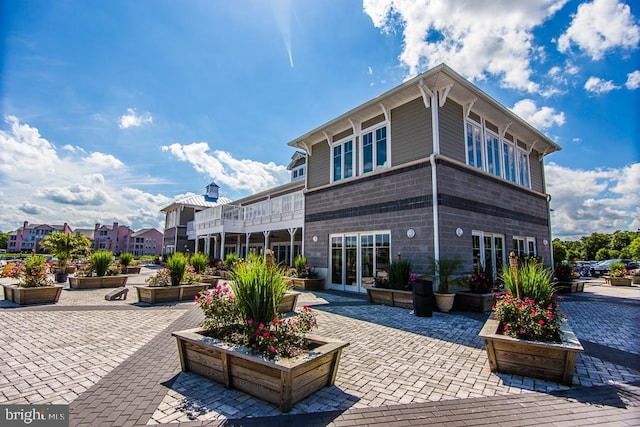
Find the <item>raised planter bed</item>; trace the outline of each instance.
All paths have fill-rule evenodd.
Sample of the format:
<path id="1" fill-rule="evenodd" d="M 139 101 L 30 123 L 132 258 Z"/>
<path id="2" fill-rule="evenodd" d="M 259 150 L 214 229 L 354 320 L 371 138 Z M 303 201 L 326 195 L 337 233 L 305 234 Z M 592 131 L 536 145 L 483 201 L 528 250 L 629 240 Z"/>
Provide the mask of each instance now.
<path id="1" fill-rule="evenodd" d="M 304 290 L 323 290 L 325 286 L 324 285 L 324 279 L 320 278 L 314 278 L 312 279 L 308 278 L 304 278 L 284 277 L 285 280 L 292 288 Z"/>
<path id="2" fill-rule="evenodd" d="M 141 267 L 139 266 L 128 266 L 126 269 L 126 274 L 139 274 L 141 270 Z"/>
<path id="3" fill-rule="evenodd" d="M 278 312 L 283 314 L 295 311 L 296 304 L 300 293 L 295 291 L 287 291 L 282 299 L 280 304 L 278 307 Z"/>
<path id="4" fill-rule="evenodd" d="M 202 329 L 196 328 L 187 330 L 174 332 L 177 342 L 182 371 L 195 373 L 222 384 L 227 388 L 239 390 L 276 405 L 283 412 L 289 412 L 294 404 L 326 386 L 334 385 L 342 349 L 350 344 L 349 343 L 312 335 L 307 336 L 317 346 L 307 354 L 296 358 L 272 361 L 250 354 L 246 349 L 228 345 L 221 341 L 204 336 Z"/>
<path id="5" fill-rule="evenodd" d="M 138 301 L 151 304 L 189 300 L 193 301 L 198 294 L 208 288 L 211 285 L 202 283 L 195 284 L 174 286 L 166 286 L 162 287 L 158 286 L 154 287 L 143 285 L 134 285 L 135 290 L 136 289 Z"/>
<path id="6" fill-rule="evenodd" d="M 454 304 L 456 311 L 484 312 L 488 312 L 492 311 L 496 301 L 495 293 L 477 293 L 465 291 L 457 291 Z"/>
<path id="7" fill-rule="evenodd" d="M 640 275 L 633 275 L 631 276 L 632 284 L 640 284 Z"/>
<path id="8" fill-rule="evenodd" d="M 217 275 L 202 275 L 200 278 L 200 282 L 203 283 L 209 284 L 215 286 L 222 277 Z"/>
<path id="9" fill-rule="evenodd" d="M 24 288 L 13 284 L 8 285 L 3 285 L 4 299 L 21 305 L 52 303 L 57 303 L 60 297 L 63 287 L 62 285 L 58 285 L 39 287 Z"/>
<path id="10" fill-rule="evenodd" d="M 395 307 L 399 307 L 413 309 L 413 295 L 412 291 L 370 287 L 366 287 L 369 302 L 375 304 L 387 305 Z"/>
<path id="11" fill-rule="evenodd" d="M 620 277 L 615 277 L 605 276 L 605 283 L 610 285 L 613 286 L 631 286 L 632 282 L 632 278 Z"/>
<path id="12" fill-rule="evenodd" d="M 585 283 L 584 281 L 573 281 L 569 282 L 556 282 L 556 286 L 558 290 L 558 292 L 563 293 L 568 293 L 583 292 Z"/>
<path id="13" fill-rule="evenodd" d="M 69 284 L 72 289 L 85 289 L 108 288 L 113 288 L 125 286 L 129 277 L 125 275 L 114 275 L 116 276 L 84 277 L 69 277 Z"/>
<path id="14" fill-rule="evenodd" d="M 499 321 L 489 317 L 478 336 L 484 340 L 491 371 L 537 378 L 556 382 L 571 386 L 577 354 L 583 351 L 582 346 L 566 321 L 561 325 L 562 343 L 551 343 L 523 340 L 514 338 L 498 333 Z"/>

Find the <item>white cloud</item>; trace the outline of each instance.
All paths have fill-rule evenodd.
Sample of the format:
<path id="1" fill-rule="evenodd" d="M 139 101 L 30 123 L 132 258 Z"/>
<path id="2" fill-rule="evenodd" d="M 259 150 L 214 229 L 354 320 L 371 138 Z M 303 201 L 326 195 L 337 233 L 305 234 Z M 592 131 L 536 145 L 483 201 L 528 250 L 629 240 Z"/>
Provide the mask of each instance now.
<path id="1" fill-rule="evenodd" d="M 22 123 L 15 116 L 7 116 L 5 120 L 9 129 L 0 129 L 0 183 L 2 196 L 0 203 L 0 229 L 7 231 L 16 229 L 26 220 L 32 223 L 60 224 L 67 222 L 74 228 L 92 228 L 96 222 L 109 224 L 114 221 L 136 228 L 151 227 L 161 229 L 162 216 L 160 209 L 170 203 L 170 198 L 160 195 L 153 195 L 124 185 L 129 182 L 139 186 L 143 179 L 133 176 L 124 164 L 111 154 L 87 151 L 79 146 L 64 145 L 59 149 L 41 135 L 38 129 Z"/>
<path id="2" fill-rule="evenodd" d="M 368 68 L 367 74 L 368 72 L 368 75 L 373 75 L 373 69 L 370 65 Z"/>
<path id="3" fill-rule="evenodd" d="M 170 153 L 180 160 L 190 163 L 196 171 L 206 174 L 220 184 L 224 184 L 236 191 L 248 191 L 253 193 L 265 190 L 274 186 L 280 185 L 289 181 L 290 175 L 285 166 L 277 165 L 273 162 L 263 163 L 247 159 L 239 160 L 232 157 L 229 153 L 217 150 L 211 151 L 209 145 L 204 142 L 183 145 L 176 143 L 162 147 L 162 150 Z"/>
<path id="4" fill-rule="evenodd" d="M 608 52 L 619 48 L 624 49 L 635 49 L 640 42 L 640 28 L 632 14 L 630 6 L 616 0 L 595 0 L 590 3 L 584 3 L 579 6 L 568 29 L 558 38 L 558 49 L 562 52 L 567 52 L 573 44 L 585 51 L 594 60 L 599 60 Z"/>
<path id="5" fill-rule="evenodd" d="M 502 77 L 502 86 L 536 92 L 540 86 L 531 80 L 532 72 L 530 62 L 532 57 L 544 55 L 543 51 L 533 43 L 533 29 L 539 26 L 563 7 L 567 0 L 530 0 L 526 2 L 516 2 L 509 0 L 481 0 L 469 1 L 431 0 L 364 0 L 363 7 L 375 26 L 386 33 L 392 33 L 401 28 L 404 40 L 404 48 L 399 58 L 402 65 L 408 69 L 409 76 L 413 76 L 444 61 L 460 73 L 473 80 L 483 80 L 490 75 Z"/>
<path id="6" fill-rule="evenodd" d="M 547 181 L 547 191 L 551 195 L 552 225 L 554 236 L 562 238 L 577 238 L 597 232 L 609 233 L 619 230 L 635 230 L 640 228 L 640 180 L 640 163 L 634 163 L 618 169 L 603 169 L 589 170 L 573 169 L 550 163 L 544 168 Z"/>
<path id="7" fill-rule="evenodd" d="M 591 76 L 587 81 L 584 86 L 585 90 L 596 94 L 600 94 L 607 93 L 615 89 L 619 89 L 620 87 L 615 85 L 612 80 L 606 81 L 597 77 Z"/>
<path id="8" fill-rule="evenodd" d="M 562 126 L 565 122 L 565 116 L 564 112 L 556 113 L 555 109 L 550 107 L 543 107 L 538 109 L 534 101 L 530 99 L 524 99 L 517 102 L 512 109 L 513 112 L 528 122 L 533 126 L 539 129 L 546 129 L 555 125 Z"/>
<path id="9" fill-rule="evenodd" d="M 139 127 L 145 124 L 153 124 L 153 119 L 150 113 L 137 114 L 134 108 L 127 108 L 127 114 L 120 116 L 119 126 L 122 130 L 131 127 Z"/>
<path id="10" fill-rule="evenodd" d="M 636 70 L 631 73 L 627 74 L 627 80 L 625 84 L 626 87 L 630 90 L 634 90 L 640 87 L 640 70 Z"/>

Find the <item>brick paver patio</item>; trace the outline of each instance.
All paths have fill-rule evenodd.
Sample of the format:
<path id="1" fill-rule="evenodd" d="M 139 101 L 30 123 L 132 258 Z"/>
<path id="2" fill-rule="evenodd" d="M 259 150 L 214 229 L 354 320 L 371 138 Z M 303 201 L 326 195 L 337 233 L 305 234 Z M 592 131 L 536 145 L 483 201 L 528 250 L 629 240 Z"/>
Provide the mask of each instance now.
<path id="1" fill-rule="evenodd" d="M 138 304 L 132 284 L 142 283 L 151 270 L 143 269 L 143 274 L 130 278 L 127 301 L 104 301 L 107 290 L 64 290 L 58 305 L 19 307 L 0 299 L 0 403 L 70 403 L 71 425 L 250 425 L 584 425 L 589 424 L 640 425 L 640 287 L 614 288 L 594 280 L 588 283 L 584 293 L 563 295 L 562 307 L 586 351 L 578 357 L 573 387 L 518 376 L 490 373 L 483 342 L 476 336 L 488 314 L 464 313 L 436 313 L 430 318 L 417 318 L 407 309 L 371 305 L 361 296 L 326 291 L 303 293 L 298 304 L 312 304 L 318 313 L 319 333 L 351 342 L 343 353 L 336 382 L 295 405 L 290 414 L 282 415 L 275 406 L 194 375 L 180 372 L 175 341 L 170 332 L 197 326 L 203 317 L 192 302 L 164 304 L 152 307 Z"/>

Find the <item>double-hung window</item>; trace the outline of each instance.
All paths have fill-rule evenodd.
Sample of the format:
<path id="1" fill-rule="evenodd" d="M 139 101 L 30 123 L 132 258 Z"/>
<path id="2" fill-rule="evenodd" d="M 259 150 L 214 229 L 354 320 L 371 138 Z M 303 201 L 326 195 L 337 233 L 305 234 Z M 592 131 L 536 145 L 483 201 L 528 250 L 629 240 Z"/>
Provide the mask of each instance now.
<path id="1" fill-rule="evenodd" d="M 513 142 L 506 139 L 503 142 L 503 148 L 504 170 L 504 178 L 509 181 L 513 182 L 517 182 L 516 167 L 515 146 Z"/>
<path id="2" fill-rule="evenodd" d="M 517 152 L 518 168 L 519 172 L 518 183 L 525 187 L 530 188 L 529 160 L 528 154 L 524 150 L 518 149 Z"/>
<path id="3" fill-rule="evenodd" d="M 332 170 L 332 179 L 334 182 L 349 178 L 353 176 L 354 165 L 353 146 L 353 142 L 352 138 L 347 140 L 341 141 L 333 145 Z"/>
<path id="4" fill-rule="evenodd" d="M 500 140 L 498 136 L 491 132 L 487 131 L 486 134 L 486 142 L 487 164 L 487 171 L 495 176 L 502 177 L 501 171 L 500 146 Z"/>
<path id="5" fill-rule="evenodd" d="M 369 131 L 365 131 L 362 135 L 362 157 L 363 161 L 362 168 L 362 173 L 366 173 L 371 172 L 381 167 L 387 166 L 388 150 L 387 125 Z"/>
<path id="6" fill-rule="evenodd" d="M 482 127 L 478 124 L 468 121 L 467 122 L 467 164 L 483 170 L 482 139 Z"/>

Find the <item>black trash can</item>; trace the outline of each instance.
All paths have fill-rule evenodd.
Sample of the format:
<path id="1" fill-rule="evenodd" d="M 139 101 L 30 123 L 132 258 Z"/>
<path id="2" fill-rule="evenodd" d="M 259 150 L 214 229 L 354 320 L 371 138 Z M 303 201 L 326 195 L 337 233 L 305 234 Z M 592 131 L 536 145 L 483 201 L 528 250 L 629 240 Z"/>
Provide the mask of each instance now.
<path id="1" fill-rule="evenodd" d="M 418 280 L 413 283 L 413 304 L 415 317 L 432 317 L 434 300 L 433 289 L 433 282 L 428 280 Z"/>

